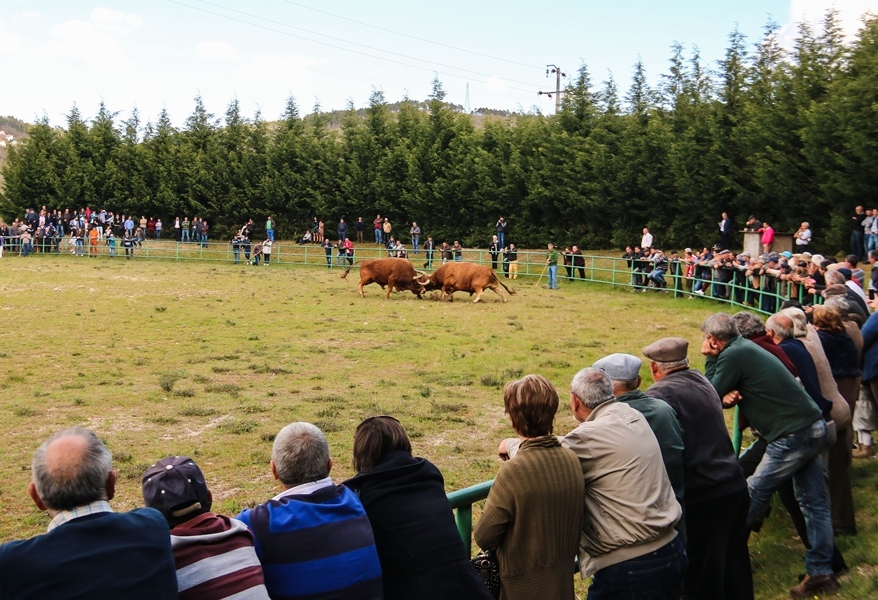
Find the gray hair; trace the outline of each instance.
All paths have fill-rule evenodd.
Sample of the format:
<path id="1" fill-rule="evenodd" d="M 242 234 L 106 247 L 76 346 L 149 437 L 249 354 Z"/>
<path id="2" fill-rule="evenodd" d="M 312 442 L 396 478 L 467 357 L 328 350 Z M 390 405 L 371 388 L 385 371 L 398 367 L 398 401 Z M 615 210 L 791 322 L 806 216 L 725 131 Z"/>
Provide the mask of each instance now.
<path id="1" fill-rule="evenodd" d="M 845 296 L 837 295 L 839 296 L 831 296 L 825 299 L 824 304 L 825 306 L 834 308 L 839 312 L 843 319 L 849 319 L 851 316 L 851 308 L 850 303 Z"/>
<path id="2" fill-rule="evenodd" d="M 32 480 L 43 503 L 49 509 L 61 511 L 83 506 L 99 500 L 106 500 L 107 484 L 112 468 L 112 454 L 91 430 L 78 427 L 72 427 L 50 437 L 36 450 L 32 462 Z M 82 437 L 87 445 L 78 460 L 70 460 L 60 467 L 47 464 L 47 449 L 53 442 L 68 436 Z"/>
<path id="3" fill-rule="evenodd" d="M 679 360 L 662 362 L 653 360 L 652 362 L 655 363 L 659 371 L 663 372 L 667 372 L 680 367 L 689 367 L 689 361 L 688 357 Z"/>
<path id="4" fill-rule="evenodd" d="M 313 424 L 304 422 L 297 422 L 286 426 L 278 433 L 273 444 L 272 457 L 278 478 L 285 486 L 292 487 L 301 484 L 320 480 L 328 476 L 330 455 L 327 439 L 321 430 Z"/>
<path id="5" fill-rule="evenodd" d="M 761 319 L 755 314 L 747 311 L 743 311 L 735 314 L 732 318 L 741 336 L 748 339 L 766 334 L 766 329 Z"/>
<path id="6" fill-rule="evenodd" d="M 835 284 L 845 285 L 846 280 L 843 274 L 836 270 L 830 270 L 824 275 L 825 281 L 827 286 Z"/>
<path id="7" fill-rule="evenodd" d="M 572 394 L 587 408 L 592 410 L 605 403 L 614 400 L 613 387 L 611 380 L 603 370 L 589 367 L 583 369 L 576 374 L 570 384 Z"/>
<path id="8" fill-rule="evenodd" d="M 765 324 L 768 331 L 769 331 L 781 340 L 789 339 L 795 337 L 794 326 L 795 328 L 794 321 L 788 314 L 784 314 L 782 310 L 780 313 L 770 316 Z M 788 323 L 782 323 L 781 320 L 788 320 Z"/>
<path id="9" fill-rule="evenodd" d="M 793 323 L 793 333 L 796 338 L 807 337 L 807 318 L 804 312 L 797 308 L 786 308 L 778 312 L 778 314 L 782 314 L 790 317 Z"/>
<path id="10" fill-rule="evenodd" d="M 701 326 L 701 330 L 704 335 L 711 335 L 721 342 L 725 342 L 740 334 L 732 317 L 726 313 L 717 313 L 705 319 Z"/>

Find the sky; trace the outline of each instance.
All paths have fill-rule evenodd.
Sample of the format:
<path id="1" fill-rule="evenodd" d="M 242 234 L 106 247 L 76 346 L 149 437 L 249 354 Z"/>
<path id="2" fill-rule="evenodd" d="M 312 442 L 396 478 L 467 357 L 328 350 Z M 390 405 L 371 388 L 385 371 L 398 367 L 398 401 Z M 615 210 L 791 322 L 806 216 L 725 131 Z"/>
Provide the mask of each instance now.
<path id="1" fill-rule="evenodd" d="M 498 1 L 446 0 L 440 3 L 415 0 L 208 0 L 0 0 L 0 115 L 9 115 L 31 122 L 45 114 L 52 124 L 62 126 L 74 103 L 86 119 L 96 115 L 101 101 L 122 120 L 136 107 L 142 122 L 153 121 L 164 107 L 178 127 L 193 110 L 195 97 L 200 95 L 209 111 L 221 118 L 230 102 L 237 99 L 245 116 L 278 119 L 291 95 L 305 115 L 318 103 L 322 111 L 366 106 L 373 91 L 382 91 L 388 101 L 426 98 L 437 75 L 450 101 L 474 109 L 481 107 L 526 111 L 535 106 L 544 114 L 553 114 L 555 100 L 537 93 L 555 89 L 555 76 L 547 71 L 547 65 L 558 65 L 569 83 L 582 63 L 586 64 L 597 87 L 612 74 L 622 93 L 628 88 L 634 63 L 641 58 L 652 84 L 666 71 L 674 41 L 683 44 L 687 58 L 697 48 L 703 63 L 713 67 L 724 54 L 729 34 L 737 27 L 753 45 L 769 21 L 779 24 L 782 43 L 791 48 L 799 21 L 812 22 L 817 30 L 828 7 L 837 8 L 846 32 L 853 37 L 864 12 L 878 13 L 878 0 L 638 0 Z"/>

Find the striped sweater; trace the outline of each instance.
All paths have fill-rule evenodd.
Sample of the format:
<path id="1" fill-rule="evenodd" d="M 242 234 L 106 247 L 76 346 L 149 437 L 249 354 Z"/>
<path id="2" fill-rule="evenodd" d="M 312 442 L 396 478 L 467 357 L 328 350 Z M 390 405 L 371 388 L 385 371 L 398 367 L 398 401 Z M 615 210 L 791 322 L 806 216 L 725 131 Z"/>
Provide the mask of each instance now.
<path id="1" fill-rule="evenodd" d="M 382 574 L 372 530 L 362 505 L 354 493 L 343 485 L 335 485 L 330 478 L 326 479 L 289 489 L 265 503 L 238 515 L 254 535 L 257 554 L 262 564 L 267 589 L 274 600 L 382 600 Z"/>
<path id="2" fill-rule="evenodd" d="M 263 573 L 254 548 L 252 535 L 241 521 L 207 512 L 179 525 L 171 530 L 171 543 L 175 559 L 180 600 L 220 600 L 232 597 L 236 600 L 265 600 L 269 598 L 264 582 Z"/>

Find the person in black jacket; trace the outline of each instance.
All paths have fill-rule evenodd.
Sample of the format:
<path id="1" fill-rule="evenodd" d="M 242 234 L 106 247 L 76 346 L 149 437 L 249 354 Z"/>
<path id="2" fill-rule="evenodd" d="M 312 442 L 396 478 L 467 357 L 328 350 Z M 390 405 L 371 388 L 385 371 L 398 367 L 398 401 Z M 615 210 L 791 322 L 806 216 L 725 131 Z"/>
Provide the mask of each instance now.
<path id="1" fill-rule="evenodd" d="M 425 459 L 412 456 L 410 441 L 398 420 L 390 416 L 376 416 L 365 419 L 357 428 L 354 439 L 353 462 L 358 475 L 343 483 L 358 494 L 372 526 L 382 570 L 385 600 L 447 599 L 452 600 L 489 600 L 491 596 L 471 565 L 455 524 L 452 510 L 445 494 L 443 477 L 437 468 Z"/>

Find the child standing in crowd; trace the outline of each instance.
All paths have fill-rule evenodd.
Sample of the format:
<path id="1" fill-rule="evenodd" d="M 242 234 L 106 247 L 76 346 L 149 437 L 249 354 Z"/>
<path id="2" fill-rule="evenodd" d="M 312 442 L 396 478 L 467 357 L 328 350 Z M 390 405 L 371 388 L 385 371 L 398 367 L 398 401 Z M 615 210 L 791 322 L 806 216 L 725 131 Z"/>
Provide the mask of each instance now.
<path id="1" fill-rule="evenodd" d="M 162 233 L 162 222 L 160 218 L 156 220 L 155 227 L 155 239 L 161 239 Z"/>
<path id="2" fill-rule="evenodd" d="M 91 226 L 88 236 L 89 238 L 89 247 L 90 245 L 89 253 L 90 257 L 97 257 L 98 253 L 98 231 L 96 226 Z"/>
<path id="3" fill-rule="evenodd" d="M 106 244 L 108 246 L 109 256 L 114 258 L 115 254 L 115 247 L 116 239 L 112 231 L 112 229 L 108 229 L 105 236 Z"/>
<path id="4" fill-rule="evenodd" d="M 264 265 L 268 266 L 270 261 L 273 243 L 272 239 L 266 239 L 262 245 L 262 251 L 264 258 Z"/>
<path id="5" fill-rule="evenodd" d="M 131 231 L 126 229 L 122 242 L 122 245 L 125 250 L 126 259 L 130 259 L 134 254 L 134 239 L 131 235 Z"/>
<path id="6" fill-rule="evenodd" d="M 328 268 L 332 268 L 332 251 L 333 247 L 332 242 L 328 239 L 324 238 L 322 246 L 324 248 L 327 266 Z"/>

